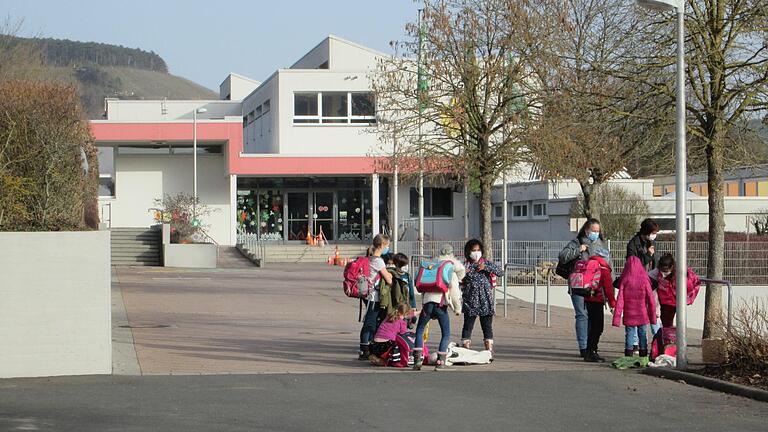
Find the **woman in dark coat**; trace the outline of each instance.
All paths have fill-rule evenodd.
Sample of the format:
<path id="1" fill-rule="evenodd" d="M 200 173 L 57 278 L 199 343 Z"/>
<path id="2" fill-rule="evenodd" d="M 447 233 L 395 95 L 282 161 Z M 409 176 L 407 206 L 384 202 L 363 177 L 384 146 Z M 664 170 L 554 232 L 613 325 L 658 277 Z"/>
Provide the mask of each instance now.
<path id="1" fill-rule="evenodd" d="M 640 229 L 634 237 L 627 243 L 627 259 L 631 256 L 635 256 L 639 258 L 644 267 L 649 271 L 657 267 L 658 259 L 658 254 L 655 253 L 655 240 L 660 227 L 653 219 L 648 218 L 641 222 Z"/>

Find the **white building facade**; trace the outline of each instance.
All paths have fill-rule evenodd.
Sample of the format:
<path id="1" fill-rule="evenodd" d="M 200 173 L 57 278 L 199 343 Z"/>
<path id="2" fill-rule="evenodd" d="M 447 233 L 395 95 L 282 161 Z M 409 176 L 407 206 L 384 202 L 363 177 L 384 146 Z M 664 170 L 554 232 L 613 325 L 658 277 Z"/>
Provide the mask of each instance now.
<path id="1" fill-rule="evenodd" d="M 376 107 L 368 76 L 384 54 L 331 35 L 288 68 L 278 70 L 262 82 L 232 73 L 220 84 L 220 101 L 135 101 L 107 100 L 106 119 L 90 122 L 102 162 L 101 215 L 114 227 L 145 227 L 153 223 L 154 200 L 169 194 L 192 193 L 193 177 L 191 146 L 196 133 L 198 144 L 197 190 L 201 201 L 215 211 L 204 221 L 211 236 L 220 245 L 234 245 L 238 233 L 255 235 L 263 240 L 279 242 L 304 242 L 308 236 L 322 233 L 331 242 L 367 242 L 375 233 L 392 231 L 392 224 L 397 222 L 401 239 L 413 240 L 417 237 L 415 184 L 401 181 L 398 193 L 399 218 L 393 222 L 393 202 L 392 175 L 378 157 L 384 153 L 376 132 Z M 425 190 L 425 237 L 432 240 L 464 237 L 464 190 L 458 183 L 427 184 Z M 480 232 L 476 210 L 470 214 L 469 235 Z M 471 209 L 478 208 L 474 193 L 467 199 Z M 194 122 L 194 112 L 202 110 Z"/>

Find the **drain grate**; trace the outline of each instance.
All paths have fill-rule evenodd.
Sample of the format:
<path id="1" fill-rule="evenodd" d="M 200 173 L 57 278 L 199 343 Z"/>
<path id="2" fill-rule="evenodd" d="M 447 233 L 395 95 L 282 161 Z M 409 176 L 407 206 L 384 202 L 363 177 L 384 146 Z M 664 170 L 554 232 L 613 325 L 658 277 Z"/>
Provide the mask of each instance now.
<path id="1" fill-rule="evenodd" d="M 150 329 L 167 328 L 171 327 L 170 325 L 160 324 L 134 324 L 130 325 L 123 325 L 117 326 L 121 328 L 142 329 Z"/>

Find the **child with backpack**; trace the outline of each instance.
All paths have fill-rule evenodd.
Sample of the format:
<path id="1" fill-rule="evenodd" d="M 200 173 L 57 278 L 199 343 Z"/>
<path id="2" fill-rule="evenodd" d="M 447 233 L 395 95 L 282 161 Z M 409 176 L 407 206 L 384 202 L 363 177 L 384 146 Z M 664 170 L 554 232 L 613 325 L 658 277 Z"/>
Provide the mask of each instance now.
<path id="1" fill-rule="evenodd" d="M 436 280 L 432 281 L 434 286 L 439 284 L 440 288 L 427 288 L 424 276 L 426 270 L 425 266 L 420 266 L 416 287 L 422 294 L 423 307 L 417 324 L 414 354 L 414 370 L 420 370 L 423 364 L 424 331 L 430 319 L 437 319 L 441 330 L 441 339 L 439 345 L 435 370 L 451 370 L 446 363 L 450 338 L 450 320 L 447 309 L 449 305 L 457 315 L 461 314 L 461 294 L 458 283 L 464 278 L 466 271 L 462 263 L 454 256 L 453 247 L 446 243 L 441 249 L 440 255 L 429 267 L 430 271 L 438 270 L 432 276 L 436 276 Z M 445 274 L 441 274 L 444 269 Z"/>
<path id="2" fill-rule="evenodd" d="M 648 273 L 652 284 L 657 285 L 657 292 L 660 305 L 660 317 L 663 328 L 670 328 L 674 326 L 674 320 L 676 313 L 677 302 L 675 262 L 674 258 L 671 254 L 667 253 L 660 258 L 657 268 Z M 691 305 L 694 301 L 699 291 L 701 283 L 699 278 L 692 268 L 688 266 L 687 273 L 686 305 Z"/>
<path id="3" fill-rule="evenodd" d="M 461 338 L 462 346 L 467 349 L 471 349 L 471 336 L 476 319 L 479 318 L 482 329 L 485 348 L 493 354 L 493 333 L 492 324 L 495 311 L 495 278 L 503 275 L 502 269 L 493 262 L 483 258 L 484 250 L 483 243 L 476 239 L 471 239 L 465 244 L 464 253 L 466 261 L 466 275 L 463 280 L 462 299 L 462 308 L 464 315 L 464 321 Z"/>
<path id="4" fill-rule="evenodd" d="M 369 360 L 373 365 L 386 366 L 386 361 L 382 357 L 394 347 L 397 336 L 407 333 L 407 325 L 405 318 L 411 311 L 410 307 L 405 303 L 401 303 L 387 315 L 387 319 L 380 324 L 377 330 L 370 348 L 370 353 Z M 395 362 L 399 361 L 399 358 L 391 358 L 390 360 Z"/>
<path id="5" fill-rule="evenodd" d="M 392 283 L 380 283 L 380 308 L 385 310 L 385 315 L 391 315 L 400 304 L 408 304 L 411 308 L 415 308 L 415 298 L 412 298 L 412 287 L 409 286 L 409 275 L 402 270 L 407 268 L 409 260 L 406 255 L 399 253 L 390 256 L 390 260 L 387 264 L 387 271 L 392 275 Z"/>
<path id="6" fill-rule="evenodd" d="M 573 272 L 569 279 L 572 295 L 583 297 L 587 315 L 588 324 L 586 353 L 583 361 L 590 362 L 602 362 L 606 360 L 598 354 L 598 343 L 604 328 L 604 307 L 606 300 L 612 310 L 615 305 L 613 286 L 609 253 L 607 249 L 601 248 L 596 251 L 596 255 L 591 257 L 585 262 L 577 262 Z M 581 275 L 585 283 L 574 289 L 577 284 L 572 284 L 573 280 L 579 278 L 573 275 Z"/>
<path id="7" fill-rule="evenodd" d="M 632 356 L 635 337 L 638 342 L 639 356 L 644 357 L 648 356 L 647 326 L 656 320 L 656 308 L 655 295 L 652 290 L 650 280 L 643 264 L 638 256 L 629 256 L 621 276 L 618 297 L 613 316 L 612 325 L 618 328 L 623 321 L 625 328 L 625 356 Z"/>
<path id="8" fill-rule="evenodd" d="M 366 275 L 366 282 L 370 291 L 365 299 L 361 299 L 366 306 L 366 312 L 360 334 L 360 349 L 358 359 L 368 361 L 370 354 L 370 344 L 379 325 L 384 317 L 384 313 L 380 307 L 380 279 L 388 284 L 392 284 L 392 274 L 386 269 L 386 265 L 381 256 L 389 252 L 389 236 L 382 234 L 378 234 L 372 239 L 372 244 L 368 249 L 367 254 L 368 274 Z M 347 278 L 347 271 L 345 268 L 345 281 Z"/>

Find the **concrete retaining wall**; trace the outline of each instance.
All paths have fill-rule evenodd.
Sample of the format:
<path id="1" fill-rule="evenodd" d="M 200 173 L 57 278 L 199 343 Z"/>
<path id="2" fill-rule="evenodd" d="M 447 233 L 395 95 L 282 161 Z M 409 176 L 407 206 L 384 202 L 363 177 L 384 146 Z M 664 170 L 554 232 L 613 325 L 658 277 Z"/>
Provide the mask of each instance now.
<path id="1" fill-rule="evenodd" d="M 66 375 L 111 374 L 110 236 L 108 231 L 87 232 L 38 232 L 0 233 L 0 378 Z"/>

